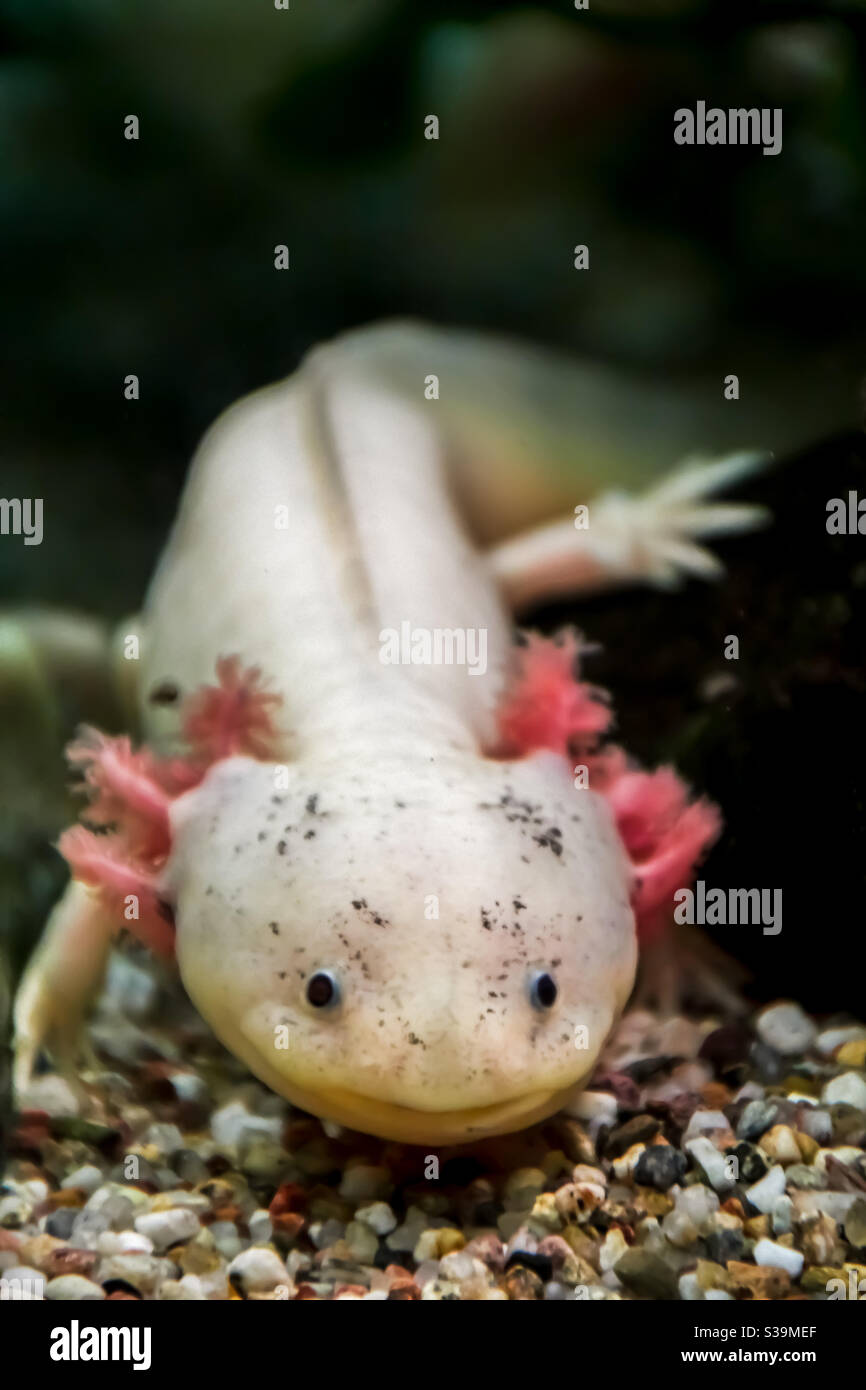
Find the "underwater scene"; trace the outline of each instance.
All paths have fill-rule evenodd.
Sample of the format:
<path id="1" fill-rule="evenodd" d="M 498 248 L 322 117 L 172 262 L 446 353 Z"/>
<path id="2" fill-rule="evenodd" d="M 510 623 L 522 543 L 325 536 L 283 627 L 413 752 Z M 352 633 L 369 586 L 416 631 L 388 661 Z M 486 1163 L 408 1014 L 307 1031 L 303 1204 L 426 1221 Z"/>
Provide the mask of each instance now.
<path id="1" fill-rule="evenodd" d="M 178 1301 L 581 1301 L 577 1328 L 617 1338 L 619 1366 L 663 1370 L 690 1360 L 847 1367 L 858 1332 L 823 1305 L 866 1300 L 866 804 L 863 791 L 866 571 L 866 7 L 858 1 L 732 5 L 703 0 L 411 4 L 411 0 L 209 0 L 0 0 L 2 471 L 0 506 L 0 1303 L 40 1302 L 26 1333 L 41 1365 L 119 1360 L 158 1374 L 186 1329 Z M 255 1322 L 263 1356 L 283 1345 L 279 1313 Z M 194 1354 L 218 1370 L 227 1352 L 215 1324 Z"/>

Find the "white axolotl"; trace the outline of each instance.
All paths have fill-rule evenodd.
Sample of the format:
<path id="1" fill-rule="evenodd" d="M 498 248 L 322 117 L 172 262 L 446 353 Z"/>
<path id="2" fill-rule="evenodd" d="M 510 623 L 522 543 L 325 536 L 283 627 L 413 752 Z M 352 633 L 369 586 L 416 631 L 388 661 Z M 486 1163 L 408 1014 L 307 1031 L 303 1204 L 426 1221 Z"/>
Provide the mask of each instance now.
<path id="1" fill-rule="evenodd" d="M 136 671 L 145 746 L 86 731 L 70 751 L 92 797 L 85 821 L 60 839 L 74 877 L 23 980 L 16 1006 L 16 1085 L 25 1089 L 40 1047 L 52 1043 L 68 1056 L 119 926 L 176 960 L 185 989 L 219 1038 L 271 1088 L 319 1117 L 393 1140 L 449 1144 L 519 1129 L 557 1112 L 586 1080 L 634 985 L 638 923 L 656 923 L 718 829 L 714 808 L 689 798 L 674 772 L 642 773 L 602 740 L 611 716 L 603 696 L 578 680 L 576 636 L 515 642 L 510 611 L 537 598 L 622 582 L 667 583 L 679 573 L 713 574 L 719 565 L 692 537 L 754 524 L 757 509 L 703 500 L 755 465 L 751 454 L 685 467 L 640 498 L 608 494 L 593 502 L 585 530 L 568 517 L 484 550 L 472 544 L 455 501 L 454 451 L 443 445 L 441 403 L 382 384 L 355 335 L 312 352 L 295 376 L 241 401 L 219 420 L 203 442 L 143 611 Z"/>

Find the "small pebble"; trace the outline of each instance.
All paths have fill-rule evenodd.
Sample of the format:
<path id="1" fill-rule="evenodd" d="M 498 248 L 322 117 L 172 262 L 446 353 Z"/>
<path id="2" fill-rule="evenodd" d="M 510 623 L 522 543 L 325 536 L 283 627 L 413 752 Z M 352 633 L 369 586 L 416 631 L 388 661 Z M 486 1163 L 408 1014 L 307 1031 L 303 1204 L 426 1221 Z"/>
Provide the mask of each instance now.
<path id="1" fill-rule="evenodd" d="M 860 1111 L 866 1111 L 866 1081 L 854 1071 L 843 1073 L 827 1082 L 823 1088 L 820 1099 L 827 1105 L 844 1104 L 849 1105 Z"/>
<path id="2" fill-rule="evenodd" d="M 229 1281 L 243 1293 L 272 1291 L 276 1287 L 287 1283 L 288 1277 L 286 1267 L 275 1251 L 267 1247 L 251 1247 L 238 1255 L 230 1262 L 227 1272 Z"/>
<path id="3" fill-rule="evenodd" d="M 804 1262 L 803 1253 L 766 1239 L 757 1242 L 753 1253 L 756 1264 L 784 1270 L 793 1279 L 798 1278 L 803 1268 Z"/>
<path id="4" fill-rule="evenodd" d="M 816 1040 L 818 1031 L 813 1022 L 797 1003 L 786 1002 L 774 1005 L 762 1011 L 756 1019 L 756 1030 L 763 1042 L 776 1051 L 787 1056 L 808 1050 Z"/>
<path id="5" fill-rule="evenodd" d="M 104 1289 L 99 1285 L 84 1277 L 74 1274 L 65 1274 L 51 1280 L 45 1285 L 45 1298 L 50 1300 L 77 1301 L 100 1301 L 106 1298 Z"/>
<path id="6" fill-rule="evenodd" d="M 785 1172 L 781 1165 L 775 1165 L 768 1171 L 764 1177 L 747 1189 L 746 1195 L 751 1204 L 763 1213 L 770 1213 L 777 1199 L 785 1193 Z"/>
<path id="7" fill-rule="evenodd" d="M 178 1207 L 162 1211 L 153 1211 L 136 1217 L 134 1224 L 137 1231 L 152 1241 L 155 1249 L 162 1251 L 173 1245 L 190 1240 L 200 1228 L 199 1218 L 194 1212 L 186 1208 Z"/>

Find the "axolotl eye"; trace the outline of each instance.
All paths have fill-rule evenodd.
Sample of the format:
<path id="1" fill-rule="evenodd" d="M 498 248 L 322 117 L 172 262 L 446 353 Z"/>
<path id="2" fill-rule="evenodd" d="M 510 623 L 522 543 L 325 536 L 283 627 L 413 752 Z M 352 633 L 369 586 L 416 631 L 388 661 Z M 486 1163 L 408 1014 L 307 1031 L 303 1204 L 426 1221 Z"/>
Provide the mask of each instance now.
<path id="1" fill-rule="evenodd" d="M 553 1007 L 558 995 L 558 989 L 554 979 L 548 972 L 536 971 L 529 977 L 528 986 L 529 998 L 533 1007 L 540 1011 L 546 1011 Z"/>
<path id="2" fill-rule="evenodd" d="M 306 995 L 308 1002 L 318 1010 L 328 1010 L 333 1009 L 340 1003 L 340 987 L 336 976 L 331 970 L 322 970 L 313 974 L 307 984 Z"/>

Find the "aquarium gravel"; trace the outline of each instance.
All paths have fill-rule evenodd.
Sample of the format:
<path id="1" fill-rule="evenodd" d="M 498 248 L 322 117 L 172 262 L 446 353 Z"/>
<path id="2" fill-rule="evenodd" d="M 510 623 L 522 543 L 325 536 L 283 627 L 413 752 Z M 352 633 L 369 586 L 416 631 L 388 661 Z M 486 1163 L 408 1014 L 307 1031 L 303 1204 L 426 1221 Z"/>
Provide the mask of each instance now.
<path id="1" fill-rule="evenodd" d="M 747 1019 L 660 1017 L 639 1008 L 624 1016 L 587 1090 L 560 1116 L 527 1132 L 439 1153 L 375 1140 L 328 1125 L 293 1109 L 250 1078 L 190 1013 L 144 1024 L 155 993 L 146 973 L 123 966 L 90 1031 L 99 1062 L 75 1084 L 51 1072 L 36 1078 L 14 1133 L 0 1201 L 0 1271 L 6 1296 L 72 1300 L 672 1300 L 775 1300 L 849 1298 L 866 1278 L 866 1026 L 846 1018 L 814 1020 L 791 1001 L 773 1004 Z M 138 1020 L 120 1019 L 136 993 Z"/>

